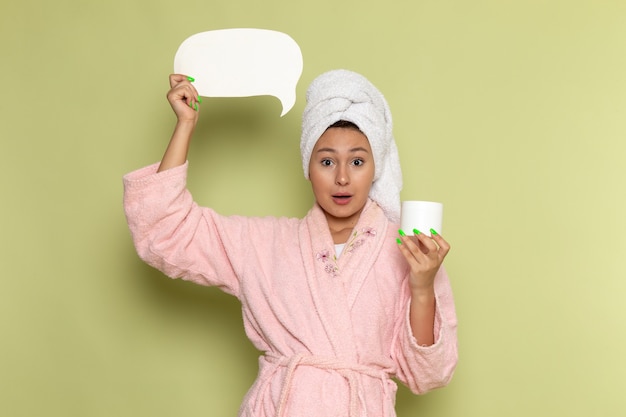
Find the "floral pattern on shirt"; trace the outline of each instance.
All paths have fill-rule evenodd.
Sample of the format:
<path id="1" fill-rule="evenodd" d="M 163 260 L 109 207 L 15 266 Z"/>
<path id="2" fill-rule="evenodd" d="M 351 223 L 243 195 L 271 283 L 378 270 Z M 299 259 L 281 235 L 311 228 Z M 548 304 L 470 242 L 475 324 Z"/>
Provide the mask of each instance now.
<path id="1" fill-rule="evenodd" d="M 363 245 L 366 239 L 372 237 L 376 237 L 376 232 L 372 227 L 367 227 L 359 231 L 355 231 L 345 245 L 342 254 L 348 254 L 353 252 Z M 316 259 L 324 264 L 324 271 L 332 277 L 339 276 L 338 259 L 335 253 L 325 249 L 320 251 L 316 255 Z"/>

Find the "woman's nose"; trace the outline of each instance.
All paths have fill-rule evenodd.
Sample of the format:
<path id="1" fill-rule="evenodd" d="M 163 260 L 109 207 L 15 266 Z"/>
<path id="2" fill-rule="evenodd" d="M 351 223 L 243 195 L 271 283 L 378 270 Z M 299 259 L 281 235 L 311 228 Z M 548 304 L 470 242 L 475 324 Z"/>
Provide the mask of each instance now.
<path id="1" fill-rule="evenodd" d="M 341 169 L 337 170 L 336 180 L 336 184 L 339 185 L 347 185 L 349 182 L 349 177 L 347 173 L 345 167 Z"/>

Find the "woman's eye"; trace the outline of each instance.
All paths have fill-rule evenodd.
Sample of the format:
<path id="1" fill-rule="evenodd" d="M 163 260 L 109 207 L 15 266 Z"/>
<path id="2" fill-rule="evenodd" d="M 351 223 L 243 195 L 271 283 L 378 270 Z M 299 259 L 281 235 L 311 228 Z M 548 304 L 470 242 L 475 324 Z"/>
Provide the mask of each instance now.
<path id="1" fill-rule="evenodd" d="M 321 164 L 324 166 L 330 166 L 332 165 L 332 161 L 328 159 L 325 159 L 321 161 Z"/>
<path id="2" fill-rule="evenodd" d="M 353 161 L 353 163 L 355 166 L 359 166 L 363 165 L 364 161 L 360 159 L 357 159 Z"/>

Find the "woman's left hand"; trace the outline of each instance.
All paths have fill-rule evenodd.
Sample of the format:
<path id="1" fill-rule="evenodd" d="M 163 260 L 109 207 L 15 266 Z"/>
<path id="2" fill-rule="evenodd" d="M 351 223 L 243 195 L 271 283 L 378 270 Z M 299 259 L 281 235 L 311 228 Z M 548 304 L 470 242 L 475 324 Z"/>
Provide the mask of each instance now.
<path id="1" fill-rule="evenodd" d="M 431 230 L 432 238 L 420 232 L 414 236 L 407 236 L 400 230 L 400 237 L 398 241 L 400 250 L 410 266 L 410 286 L 412 292 L 427 292 L 431 293 L 434 289 L 434 279 L 450 248 L 450 246 L 446 240 L 437 233 Z"/>

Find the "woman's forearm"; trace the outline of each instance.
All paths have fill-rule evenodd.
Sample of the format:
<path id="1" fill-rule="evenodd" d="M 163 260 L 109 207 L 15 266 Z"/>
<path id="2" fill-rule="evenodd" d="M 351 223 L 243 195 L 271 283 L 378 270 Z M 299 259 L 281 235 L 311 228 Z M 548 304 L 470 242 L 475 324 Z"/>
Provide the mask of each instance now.
<path id="1" fill-rule="evenodd" d="M 425 292 L 413 292 L 411 299 L 410 310 L 410 323 L 413 334 L 419 346 L 429 346 L 434 344 L 434 329 L 435 307 L 436 304 L 434 290 Z"/>
<path id="2" fill-rule="evenodd" d="M 186 162 L 188 156 L 188 152 L 195 125 L 194 121 L 189 120 L 187 121 L 178 121 L 176 125 L 168 146 L 164 154 L 157 172 L 159 172 L 182 165 Z"/>

